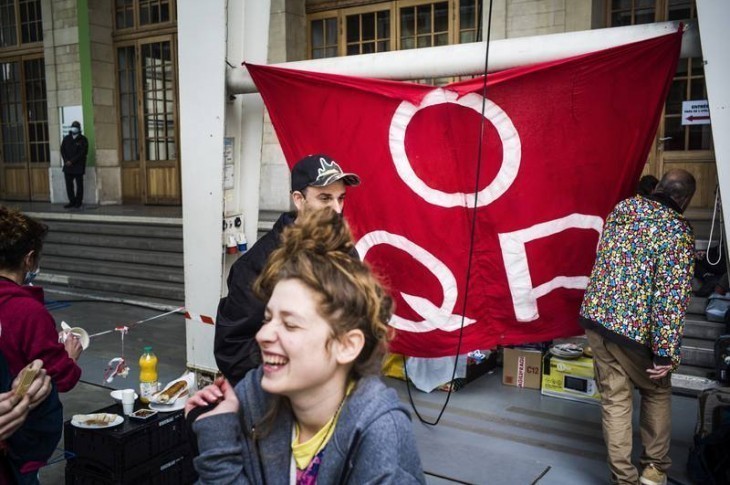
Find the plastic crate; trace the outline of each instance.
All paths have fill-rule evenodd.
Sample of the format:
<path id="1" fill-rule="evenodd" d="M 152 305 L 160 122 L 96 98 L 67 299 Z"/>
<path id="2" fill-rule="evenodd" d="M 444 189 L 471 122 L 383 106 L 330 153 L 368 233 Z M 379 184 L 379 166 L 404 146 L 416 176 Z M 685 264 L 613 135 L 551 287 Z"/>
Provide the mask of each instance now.
<path id="1" fill-rule="evenodd" d="M 72 453 L 75 458 L 70 461 L 79 460 L 93 464 L 95 468 L 104 470 L 107 475 L 122 476 L 126 471 L 148 462 L 154 457 L 188 444 L 183 410 L 170 413 L 160 413 L 146 421 L 136 421 L 125 417 L 125 421 L 120 425 L 110 429 L 83 429 L 72 426 L 69 419 L 64 425 L 64 439 L 66 451 Z M 121 405 L 116 404 L 94 412 L 97 413 L 107 412 L 123 415 Z"/>
<path id="2" fill-rule="evenodd" d="M 80 458 L 69 461 L 66 467 L 66 485 L 138 485 L 142 484 L 159 485 L 177 485 L 194 483 L 197 477 L 194 470 L 192 462 L 193 457 L 189 446 L 184 445 L 156 457 L 149 459 L 143 464 L 131 469 L 125 470 L 118 474 L 110 475 L 106 468 L 100 466 L 95 462 Z"/>

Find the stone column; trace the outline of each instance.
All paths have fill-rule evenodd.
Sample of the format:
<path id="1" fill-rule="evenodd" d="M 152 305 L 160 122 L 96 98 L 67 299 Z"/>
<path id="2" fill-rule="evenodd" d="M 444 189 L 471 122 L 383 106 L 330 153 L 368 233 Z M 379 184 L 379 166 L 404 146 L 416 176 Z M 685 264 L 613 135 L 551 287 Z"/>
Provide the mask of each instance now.
<path id="1" fill-rule="evenodd" d="M 116 83 L 115 52 L 112 40 L 114 0 L 89 0 L 89 29 L 91 76 L 91 95 L 93 107 L 96 150 L 95 154 L 96 166 L 97 195 L 100 204 L 121 204 L 122 200 L 120 157 L 118 151 L 118 115 L 115 101 L 116 93 Z"/>
<path id="2" fill-rule="evenodd" d="M 307 28 L 305 6 L 305 2 L 298 0 L 271 0 L 268 58 L 270 64 L 307 59 Z M 273 218 L 278 217 L 279 213 L 290 209 L 289 182 L 290 172 L 269 117 L 265 114 L 260 178 L 259 211 L 273 213 Z M 261 218 L 270 217 L 264 214 Z"/>
<path id="3" fill-rule="evenodd" d="M 112 0 L 42 0 L 42 9 L 44 36 L 44 56 L 49 115 L 49 140 L 51 157 L 50 180 L 51 202 L 57 203 L 66 202 L 64 177 L 61 169 L 60 144 L 62 140 L 60 110 L 65 107 L 81 107 L 83 132 L 89 141 L 89 152 L 85 177 L 84 204 L 121 203 L 121 177 L 117 152 L 116 123 L 117 119 L 114 100 L 115 85 L 114 54 L 112 46 Z"/>

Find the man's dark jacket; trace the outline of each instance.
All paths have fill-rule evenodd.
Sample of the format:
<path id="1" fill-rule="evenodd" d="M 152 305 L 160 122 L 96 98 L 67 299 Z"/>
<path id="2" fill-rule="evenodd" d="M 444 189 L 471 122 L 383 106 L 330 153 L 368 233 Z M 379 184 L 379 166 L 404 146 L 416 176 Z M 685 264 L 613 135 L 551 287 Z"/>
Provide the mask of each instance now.
<path id="1" fill-rule="evenodd" d="M 260 352 L 254 337 L 261 327 L 264 315 L 265 303 L 256 297 L 252 290 L 253 283 L 261 273 L 270 255 L 281 244 L 281 234 L 285 227 L 293 223 L 296 217 L 296 213 L 284 213 L 279 218 L 272 229 L 260 239 L 232 265 L 228 278 L 228 296 L 221 299 L 218 308 L 215 328 L 214 355 L 219 369 L 233 386 L 244 377 L 247 372 L 260 364 Z"/>
<path id="2" fill-rule="evenodd" d="M 86 160 L 88 151 L 88 140 L 84 135 L 80 134 L 74 139 L 72 135 L 68 134 L 63 138 L 61 146 L 61 155 L 64 162 L 63 168 L 63 172 L 68 174 L 81 175 L 85 173 Z M 67 161 L 72 163 L 66 166 Z"/>

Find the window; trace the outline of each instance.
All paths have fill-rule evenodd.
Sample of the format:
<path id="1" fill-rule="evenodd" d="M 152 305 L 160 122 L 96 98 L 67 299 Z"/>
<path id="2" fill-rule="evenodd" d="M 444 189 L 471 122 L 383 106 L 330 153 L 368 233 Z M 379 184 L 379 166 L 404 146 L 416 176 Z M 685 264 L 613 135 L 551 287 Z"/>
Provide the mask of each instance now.
<path id="1" fill-rule="evenodd" d="M 309 56 L 313 59 L 327 57 L 364 54 L 395 50 L 437 46 L 478 41 L 481 34 L 481 0 L 393 0 L 388 2 L 373 2 L 369 5 L 337 9 L 325 9 L 309 13 Z"/>
<path id="2" fill-rule="evenodd" d="M 363 54 L 390 51 L 390 10 L 383 10 L 373 12 L 349 15 L 346 16 L 346 29 L 347 55 Z"/>
<path id="3" fill-rule="evenodd" d="M 400 8 L 399 12 L 400 32 L 400 49 L 406 49 L 448 45 L 449 41 L 448 2 L 439 2 L 437 3 Z"/>
<path id="4" fill-rule="evenodd" d="M 610 26 L 619 26 L 651 23 L 655 21 L 656 13 L 655 0 L 610 0 L 609 13 L 609 18 Z"/>
<path id="5" fill-rule="evenodd" d="M 478 0 L 461 0 L 459 10 L 459 43 L 466 43 L 479 41 L 481 36 L 481 15 L 480 6 L 481 2 Z"/>
<path id="6" fill-rule="evenodd" d="M 175 0 L 115 0 L 115 26 L 117 30 L 129 29 L 164 24 L 168 24 L 176 21 L 176 4 Z"/>
<path id="7" fill-rule="evenodd" d="M 121 153 L 123 161 L 139 161 L 139 137 L 137 127 L 137 110 L 136 65 L 135 46 L 126 46 L 117 49 L 117 75 L 119 90 L 119 103 L 121 134 Z"/>
<path id="8" fill-rule="evenodd" d="M 682 125 L 682 102 L 692 100 L 706 100 L 707 96 L 702 58 L 692 58 L 688 59 L 680 59 L 676 75 L 673 81 L 665 108 L 664 119 L 664 150 L 712 150 L 711 125 Z"/>
<path id="9" fill-rule="evenodd" d="M 25 143 L 25 133 L 23 121 L 24 108 L 22 102 L 22 82 L 20 68 L 22 64 L 18 61 L 13 62 L 5 62 L 0 64 L 0 106 L 3 110 L 0 114 L 0 122 L 3 145 L 3 162 L 8 163 L 22 163 L 26 162 Z"/>
<path id="10" fill-rule="evenodd" d="M 711 125 L 682 125 L 682 102 L 687 101 L 703 100 L 707 99 L 703 62 L 701 58 L 679 59 L 677 71 L 672 83 L 665 108 L 664 116 L 663 149 L 667 151 L 712 150 Z M 609 0 L 609 26 L 628 25 L 661 21 L 696 19 L 696 0 Z"/>
<path id="11" fill-rule="evenodd" d="M 681 125 L 682 101 L 703 100 L 707 99 L 707 94 L 704 73 L 704 63 L 702 58 L 691 58 L 689 59 L 680 59 L 675 77 L 670 90 L 664 116 L 665 125 L 664 126 L 664 150 L 713 150 L 711 131 L 711 125 Z M 696 6 L 694 0 L 672 0 L 666 6 L 666 20 L 683 20 L 696 18 Z"/>
<path id="12" fill-rule="evenodd" d="M 48 127 L 48 116 L 44 60 L 39 58 L 23 61 L 27 121 L 28 143 L 30 154 L 29 163 L 50 163 Z"/>
<path id="13" fill-rule="evenodd" d="M 176 115 L 174 107 L 174 101 L 176 94 L 176 84 L 171 41 L 158 41 L 117 48 L 117 77 L 119 88 L 119 101 L 122 159 L 126 161 L 140 161 L 140 137 L 142 137 L 147 161 L 173 160 L 177 159 L 176 124 Z M 138 111 L 137 101 L 141 96 L 142 102 L 142 110 Z"/>
<path id="14" fill-rule="evenodd" d="M 43 38 L 42 20 L 41 13 L 41 0 L 0 0 L 0 48 L 17 46 L 42 42 Z"/>
<path id="15" fill-rule="evenodd" d="M 44 58 L 33 58 L 31 59 L 17 59 L 0 63 L 0 136 L 2 140 L 2 161 L 6 164 L 46 163 L 50 161 L 48 138 L 48 119 Z"/>
<path id="16" fill-rule="evenodd" d="M 338 42 L 337 27 L 338 19 L 334 17 L 312 20 L 310 24 L 311 32 L 310 38 L 311 40 L 311 56 L 313 59 L 330 57 L 334 57 L 338 55 Z"/>
<path id="17" fill-rule="evenodd" d="M 143 93 L 143 107 L 145 142 L 147 157 L 149 161 L 168 160 L 173 160 L 177 158 L 176 147 L 174 102 L 175 84 L 174 68 L 172 60 L 171 43 L 163 41 L 145 44 L 141 46 L 141 60 Z"/>

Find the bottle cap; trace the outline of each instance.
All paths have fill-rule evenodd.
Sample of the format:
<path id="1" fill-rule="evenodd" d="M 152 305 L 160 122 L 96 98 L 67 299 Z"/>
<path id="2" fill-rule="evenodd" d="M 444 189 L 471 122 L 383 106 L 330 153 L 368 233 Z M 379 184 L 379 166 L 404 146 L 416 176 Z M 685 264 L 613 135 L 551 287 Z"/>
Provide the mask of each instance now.
<path id="1" fill-rule="evenodd" d="M 143 349 L 145 353 L 148 353 L 152 351 L 152 346 L 145 346 Z"/>

